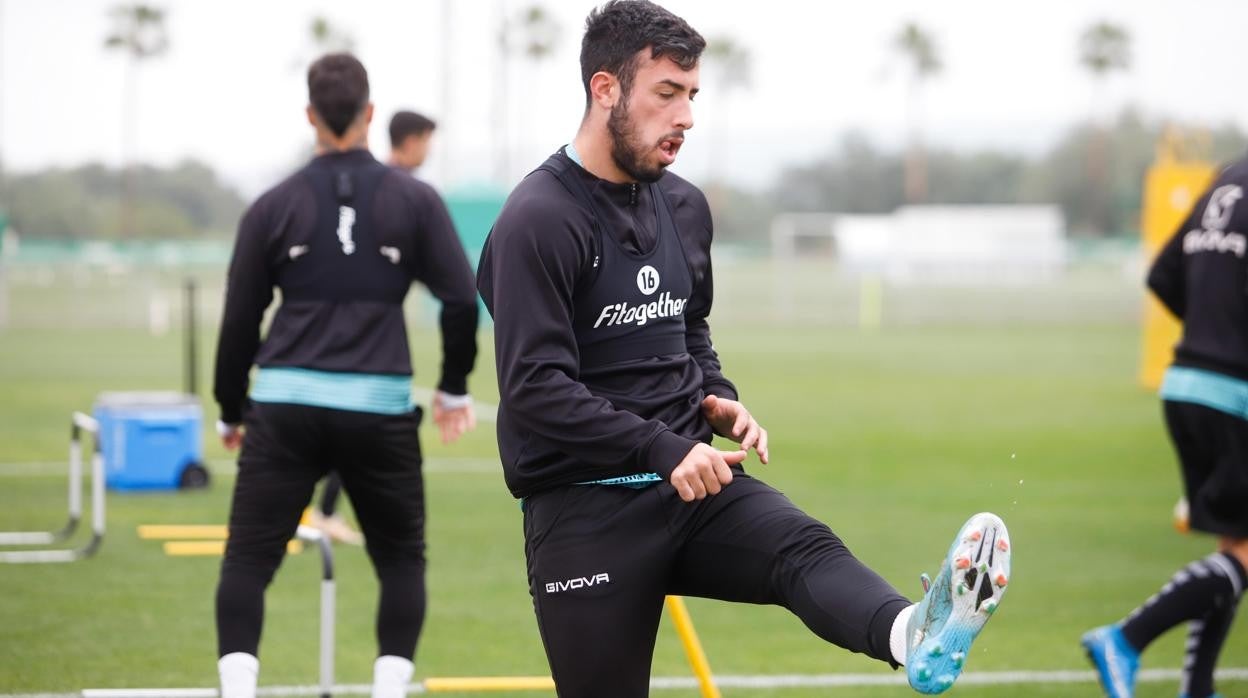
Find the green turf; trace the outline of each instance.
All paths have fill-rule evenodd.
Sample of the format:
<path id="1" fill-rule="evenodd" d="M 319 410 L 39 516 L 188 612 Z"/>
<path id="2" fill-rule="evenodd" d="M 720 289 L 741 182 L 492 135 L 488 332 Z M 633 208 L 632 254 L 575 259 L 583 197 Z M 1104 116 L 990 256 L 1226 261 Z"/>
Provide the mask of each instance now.
<path id="1" fill-rule="evenodd" d="M 750 468 L 836 530 L 859 556 L 910 595 L 918 595 L 918 573 L 935 569 L 952 535 L 968 514 L 988 508 L 1004 516 L 1015 543 L 1014 579 L 1001 611 L 974 648 L 968 671 L 1085 669 L 1076 640 L 1085 628 L 1120 616 L 1159 587 L 1177 567 L 1209 551 L 1210 541 L 1174 534 L 1168 514 L 1180 486 L 1155 397 L 1135 385 L 1136 329 L 1124 327 L 957 329 L 892 329 L 869 335 L 850 330 L 751 328 L 739 325 L 716 332 L 716 345 L 743 398 L 772 434 L 773 463 Z M 205 434 L 216 477 L 211 491 L 197 493 L 109 494 L 109 539 L 96 559 L 70 564 L 0 567 L 0 693 L 75 690 L 85 687 L 209 686 L 215 683 L 212 607 L 218 559 L 169 557 L 134 533 L 138 523 L 223 523 L 232 481 L 224 452 Z M 479 465 L 495 456 L 490 424 L 459 446 L 441 447 L 427 427 L 430 613 L 418 652 L 418 675 L 540 674 L 546 670 L 525 584 L 519 510 L 496 473 Z M 70 410 L 87 408 L 101 390 L 177 388 L 180 339 L 123 330 L 23 330 L 0 332 L 0 464 L 63 460 Z M 689 607 L 713 668 L 724 674 L 889 673 L 886 667 L 821 643 L 784 610 L 689 599 Z M 316 682 L 317 558 L 306 552 L 289 558 L 270 591 L 262 653 L 262 684 L 308 684 Z M 367 684 L 374 650 L 371 627 L 377 586 L 359 549 L 339 547 L 338 680 Z M 0 477 L 0 530 L 55 527 L 65 504 L 63 476 L 34 472 Z M 956 687 L 954 696 L 1095 696 L 1091 683 L 1050 686 Z M 904 696 L 906 688 L 724 690 L 726 697 Z M 663 625 L 656 654 L 654 675 L 689 675 L 675 632 Z M 1179 667 L 1182 636 L 1171 632 L 1145 655 L 1149 667 Z M 412 335 L 420 384 L 435 373 L 436 338 L 420 331 Z M 1239 622 L 1223 654 L 1226 666 L 1248 665 L 1248 623 Z M 488 352 L 472 385 L 481 400 L 496 396 Z M 1174 684 L 1144 684 L 1140 696 L 1174 696 Z M 1227 697 L 1248 695 L 1248 682 L 1222 684 Z M 695 691 L 663 691 L 657 696 L 695 696 Z"/>

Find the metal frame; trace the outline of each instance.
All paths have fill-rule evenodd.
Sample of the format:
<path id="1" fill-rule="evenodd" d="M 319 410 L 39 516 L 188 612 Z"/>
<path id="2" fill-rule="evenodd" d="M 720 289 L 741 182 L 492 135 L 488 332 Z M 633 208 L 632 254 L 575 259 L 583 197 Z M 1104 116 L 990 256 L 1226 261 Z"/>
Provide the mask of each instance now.
<path id="1" fill-rule="evenodd" d="M 321 698 L 331 698 L 334 687 L 334 659 L 336 599 L 332 545 L 328 537 L 321 530 L 311 526 L 299 525 L 296 532 L 297 539 L 318 544 L 321 554 L 322 567 L 320 609 L 320 649 L 319 686 Z"/>
<path id="2" fill-rule="evenodd" d="M 301 524 L 296 531 L 296 539 L 319 544 L 322 560 L 320 614 L 320 652 L 319 685 L 314 687 L 257 688 L 257 695 L 300 696 L 317 695 L 321 698 L 330 698 L 334 696 L 368 694 L 371 686 L 334 686 L 335 584 L 332 546 L 328 538 L 318 529 Z M 476 692 L 542 690 L 551 691 L 556 687 L 550 676 L 495 676 L 491 677 L 430 677 L 408 686 L 409 693 Z M 702 698 L 720 698 L 720 693 L 682 597 L 668 596 L 665 601 L 695 677 L 697 687 Z M 216 688 L 153 688 L 107 689 L 92 688 L 82 690 L 81 698 L 218 698 L 220 694 Z"/>
<path id="3" fill-rule="evenodd" d="M 93 446 L 91 458 L 92 518 L 92 537 L 83 547 L 74 549 L 45 549 L 10 551 L 0 551 L 0 563 L 62 563 L 71 562 L 92 556 L 102 544 L 105 532 L 105 480 L 97 419 L 80 412 L 73 412 L 71 419 L 71 431 L 69 449 L 68 518 L 64 527 L 57 531 L 0 532 L 0 546 L 54 545 L 69 539 L 77 529 L 83 514 L 82 490 L 83 464 L 82 431 L 92 433 Z"/>

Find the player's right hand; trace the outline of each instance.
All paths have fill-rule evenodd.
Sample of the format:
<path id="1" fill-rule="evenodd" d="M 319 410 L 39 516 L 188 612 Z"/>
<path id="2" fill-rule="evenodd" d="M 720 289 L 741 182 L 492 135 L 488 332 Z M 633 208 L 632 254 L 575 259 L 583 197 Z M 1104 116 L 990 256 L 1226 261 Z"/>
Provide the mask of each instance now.
<path id="1" fill-rule="evenodd" d="M 746 458 L 747 452 L 743 450 L 731 451 L 721 451 L 705 443 L 697 443 L 672 472 L 670 481 L 683 501 L 690 502 L 703 499 L 708 495 L 718 494 L 724 486 L 731 483 L 733 477 L 729 466 L 740 463 Z"/>
<path id="2" fill-rule="evenodd" d="M 438 426 L 443 444 L 448 444 L 452 443 L 465 433 L 474 429 L 477 423 L 474 406 L 471 397 L 467 395 L 457 396 L 452 396 L 436 390 L 432 403 L 433 421 Z"/>

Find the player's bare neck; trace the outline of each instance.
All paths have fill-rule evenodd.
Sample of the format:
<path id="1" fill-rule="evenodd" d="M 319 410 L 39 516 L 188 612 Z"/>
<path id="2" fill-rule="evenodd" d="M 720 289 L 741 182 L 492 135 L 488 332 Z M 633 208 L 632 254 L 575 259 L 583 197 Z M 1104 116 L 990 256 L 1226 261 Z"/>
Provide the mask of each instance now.
<path id="1" fill-rule="evenodd" d="M 572 142 L 581 159 L 581 164 L 588 172 L 601 179 L 615 183 L 632 183 L 636 180 L 623 171 L 615 162 L 611 155 L 611 143 L 604 126 L 595 128 L 594 124 L 585 122 Z"/>

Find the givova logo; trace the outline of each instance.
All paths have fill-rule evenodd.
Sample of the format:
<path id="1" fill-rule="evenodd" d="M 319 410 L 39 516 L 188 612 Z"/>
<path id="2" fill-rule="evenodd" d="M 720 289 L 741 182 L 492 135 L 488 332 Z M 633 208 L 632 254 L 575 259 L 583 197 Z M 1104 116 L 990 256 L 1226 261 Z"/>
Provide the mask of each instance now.
<path id="1" fill-rule="evenodd" d="M 1238 258 L 1243 258 L 1248 250 L 1248 240 L 1244 235 L 1235 232 L 1225 233 L 1220 230 L 1191 230 L 1184 235 L 1183 246 L 1185 254 L 1193 254 L 1201 252 L 1234 253 Z"/>
<path id="2" fill-rule="evenodd" d="M 577 577 L 562 581 L 550 582 L 546 583 L 545 588 L 546 593 L 557 593 L 572 590 L 581 589 L 611 582 L 609 574 L 604 572 L 585 577 Z"/>
<path id="3" fill-rule="evenodd" d="M 1225 230 L 1231 219 L 1235 205 L 1243 196 L 1243 189 L 1238 185 L 1224 185 L 1214 190 L 1202 216 L 1202 227 L 1208 231 L 1220 231 Z"/>

